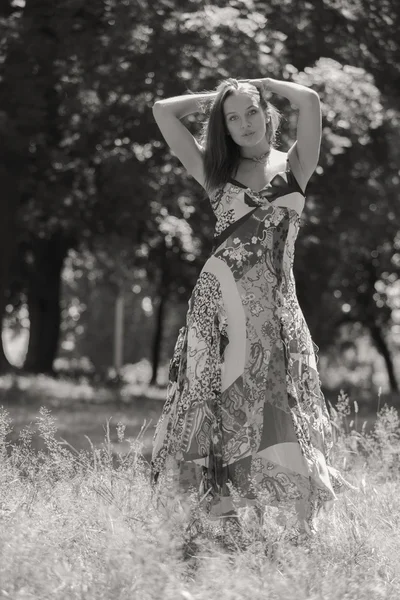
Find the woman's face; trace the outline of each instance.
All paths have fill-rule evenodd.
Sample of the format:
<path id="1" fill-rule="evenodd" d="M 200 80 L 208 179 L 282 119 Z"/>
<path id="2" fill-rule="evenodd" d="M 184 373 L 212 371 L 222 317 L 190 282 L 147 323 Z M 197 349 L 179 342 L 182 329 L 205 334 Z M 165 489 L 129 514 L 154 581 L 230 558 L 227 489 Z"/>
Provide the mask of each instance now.
<path id="1" fill-rule="evenodd" d="M 258 143 L 265 137 L 266 129 L 266 122 L 264 112 L 260 104 L 258 91 L 249 86 L 249 87 L 234 92 L 226 98 L 223 107 L 224 116 L 227 129 L 234 142 L 240 146 L 252 146 Z"/>

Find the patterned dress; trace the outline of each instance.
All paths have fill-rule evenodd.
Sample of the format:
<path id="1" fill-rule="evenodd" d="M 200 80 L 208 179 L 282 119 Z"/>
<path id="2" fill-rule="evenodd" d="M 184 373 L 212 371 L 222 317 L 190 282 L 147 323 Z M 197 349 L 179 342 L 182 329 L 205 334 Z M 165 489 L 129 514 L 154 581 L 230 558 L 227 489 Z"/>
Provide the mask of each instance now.
<path id="1" fill-rule="evenodd" d="M 320 507 L 334 499 L 345 483 L 338 471 L 328 464 L 332 445 L 331 424 L 321 389 L 316 363 L 316 349 L 297 299 L 293 271 L 294 249 L 305 199 L 287 160 L 285 170 L 277 174 L 259 193 L 232 179 L 210 198 L 217 219 L 213 252 L 203 268 L 191 295 L 185 325 L 180 330 L 170 365 L 167 398 L 155 431 L 151 465 L 153 486 L 161 473 L 173 472 L 182 490 L 196 488 L 209 516 L 214 519 L 237 514 L 236 507 L 260 504 L 260 498 L 267 504 L 295 507 L 298 516 L 311 530 Z"/>

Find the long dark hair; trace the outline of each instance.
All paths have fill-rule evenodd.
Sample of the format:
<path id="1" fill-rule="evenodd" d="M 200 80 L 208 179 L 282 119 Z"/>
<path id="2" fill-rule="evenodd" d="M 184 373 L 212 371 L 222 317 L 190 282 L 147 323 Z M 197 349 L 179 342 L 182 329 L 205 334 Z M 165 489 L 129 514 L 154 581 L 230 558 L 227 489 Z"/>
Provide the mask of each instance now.
<path id="1" fill-rule="evenodd" d="M 242 87 L 238 80 L 232 78 L 228 78 L 219 83 L 216 89 L 217 94 L 210 103 L 203 106 L 208 117 L 204 123 L 200 136 L 200 143 L 203 148 L 204 154 L 203 158 L 205 178 L 205 189 L 209 195 L 221 186 L 226 184 L 239 165 L 240 159 L 240 148 L 228 134 L 223 111 L 223 105 L 227 97 Z M 275 144 L 277 131 L 281 120 L 281 114 L 275 106 L 268 101 L 262 88 L 256 87 L 260 97 L 260 105 L 264 111 L 265 116 L 269 122 L 267 126 L 268 140 L 272 148 Z"/>

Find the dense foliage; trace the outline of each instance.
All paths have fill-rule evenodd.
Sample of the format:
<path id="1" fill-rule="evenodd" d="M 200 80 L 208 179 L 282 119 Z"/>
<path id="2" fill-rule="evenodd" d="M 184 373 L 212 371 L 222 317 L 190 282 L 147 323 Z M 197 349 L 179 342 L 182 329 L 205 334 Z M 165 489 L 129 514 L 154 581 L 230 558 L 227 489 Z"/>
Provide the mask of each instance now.
<path id="1" fill-rule="evenodd" d="M 287 78 L 313 87 L 320 94 L 323 112 L 323 140 L 319 167 L 312 178 L 302 232 L 297 245 L 296 276 L 300 301 L 318 346 L 328 348 L 344 323 L 362 323 L 385 359 L 393 390 L 397 386 L 392 357 L 396 347 L 396 288 L 399 272 L 399 145 L 398 138 L 399 116 L 398 83 L 400 76 L 398 31 L 400 8 L 396 1 L 368 0 L 269 1 L 245 0 L 205 3 L 199 0 L 39 0 L 1 1 L 0 8 L 0 183 L 3 197 L 0 224 L 0 309 L 9 315 L 26 302 L 29 311 L 30 337 L 25 369 L 36 372 L 50 372 L 60 347 L 60 336 L 75 336 L 76 318 L 68 324 L 68 308 L 78 297 L 80 305 L 89 303 L 87 286 L 76 285 L 75 272 L 91 283 L 92 312 L 97 310 L 111 340 L 112 322 L 101 309 L 100 285 L 131 294 L 133 289 L 145 289 L 153 302 L 156 323 L 152 356 L 157 366 L 167 308 L 185 301 L 210 248 L 214 217 L 202 190 L 185 172 L 161 139 L 150 109 L 155 98 L 213 88 L 222 77 L 233 76 Z M 286 116 L 279 139 L 284 150 L 295 137 L 296 111 L 278 96 L 274 101 Z M 63 270 L 72 250 L 76 258 L 61 289 Z M 80 338 L 84 339 L 89 319 L 80 309 Z M 194 134 L 200 130 L 197 114 L 186 121 Z M 2 370 L 10 368 L 3 355 Z"/>

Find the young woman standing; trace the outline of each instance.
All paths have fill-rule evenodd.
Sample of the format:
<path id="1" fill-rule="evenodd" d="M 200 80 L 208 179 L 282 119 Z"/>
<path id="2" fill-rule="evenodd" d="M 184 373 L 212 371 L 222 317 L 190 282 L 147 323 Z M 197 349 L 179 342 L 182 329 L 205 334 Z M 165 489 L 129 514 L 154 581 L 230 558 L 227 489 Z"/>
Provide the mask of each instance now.
<path id="1" fill-rule="evenodd" d="M 153 109 L 154 117 L 167 143 L 188 171 L 207 192 L 216 217 L 214 248 L 199 277 L 190 299 L 185 326 L 180 330 L 170 367 L 170 378 L 165 405 L 155 432 L 152 459 L 152 483 L 160 483 L 160 475 L 169 471 L 175 473 L 183 490 L 195 485 L 211 518 L 237 517 L 237 507 L 254 506 L 262 513 L 264 504 L 278 505 L 295 517 L 297 530 L 308 535 L 314 531 L 317 513 L 321 507 L 331 503 L 346 483 L 328 461 L 332 445 L 331 426 L 317 371 L 316 349 L 297 299 L 293 271 L 294 249 L 305 201 L 307 184 L 318 163 L 321 137 L 321 112 L 318 94 L 308 87 L 285 81 L 264 78 L 251 80 L 225 79 L 213 92 L 170 98 L 156 102 Z M 297 139 L 286 153 L 275 148 L 275 138 L 281 115 L 267 98 L 267 94 L 280 94 L 298 108 Z M 211 106 L 200 141 L 196 140 L 179 119 L 198 110 L 205 101 Z M 231 485 L 237 490 L 240 498 L 233 499 Z"/>

